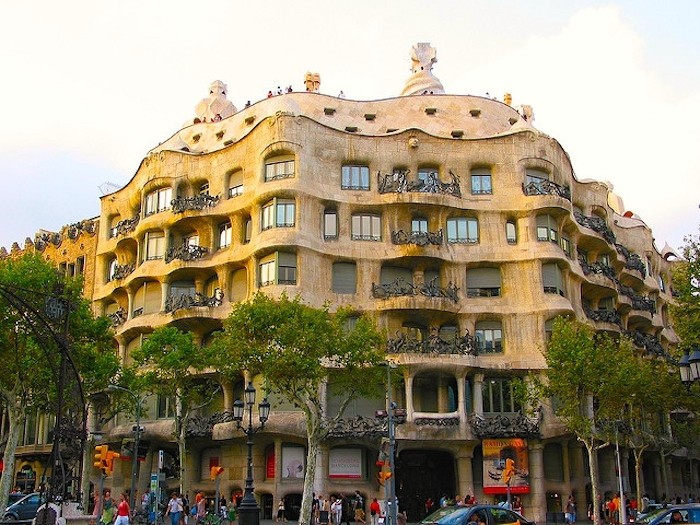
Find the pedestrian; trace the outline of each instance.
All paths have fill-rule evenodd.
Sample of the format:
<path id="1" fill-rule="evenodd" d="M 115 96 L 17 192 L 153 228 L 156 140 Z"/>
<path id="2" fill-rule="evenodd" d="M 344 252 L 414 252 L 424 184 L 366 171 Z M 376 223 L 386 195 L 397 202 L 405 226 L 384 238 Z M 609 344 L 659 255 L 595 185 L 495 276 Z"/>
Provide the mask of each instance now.
<path id="1" fill-rule="evenodd" d="M 198 523 L 203 522 L 206 517 L 206 505 L 207 501 L 203 493 L 201 491 L 195 496 L 196 508 L 196 513 L 197 511 L 196 518 Z"/>
<path id="2" fill-rule="evenodd" d="M 573 495 L 569 495 L 566 505 L 565 514 L 565 519 L 567 524 L 571 525 L 576 522 L 576 506 L 575 501 Z"/>
<path id="3" fill-rule="evenodd" d="M 373 498 L 372 502 L 370 503 L 370 507 L 371 525 L 378 525 L 378 517 L 381 510 L 377 498 Z"/>
<path id="4" fill-rule="evenodd" d="M 115 507 L 114 502 L 111 496 L 111 491 L 108 489 L 104 491 L 102 503 L 102 509 L 100 521 L 101 525 L 110 525 L 113 523 L 115 514 Z"/>
<path id="5" fill-rule="evenodd" d="M 278 501 L 277 515 L 275 521 L 279 523 L 283 521 L 287 523 L 287 520 L 285 516 L 285 505 L 284 498 L 280 498 L 279 503 Z"/>
<path id="6" fill-rule="evenodd" d="M 322 500 L 319 521 L 320 525 L 328 525 L 330 517 L 330 503 L 327 497 L 322 499 L 319 495 L 319 499 Z"/>
<path id="7" fill-rule="evenodd" d="M 358 490 L 356 490 L 354 500 L 354 515 L 355 525 L 358 525 L 358 523 L 366 524 L 365 518 L 364 505 L 364 501 L 361 495 Z"/>
<path id="8" fill-rule="evenodd" d="M 165 515 L 170 517 L 171 525 L 179 525 L 182 517 L 183 510 L 183 506 L 182 501 L 178 496 L 177 492 L 173 492 L 169 501 L 168 502 L 166 510 Z"/>
<path id="9" fill-rule="evenodd" d="M 350 498 L 347 494 L 342 494 L 342 504 L 343 520 L 345 523 L 345 525 L 350 525 L 350 521 L 354 516 Z"/>
<path id="10" fill-rule="evenodd" d="M 342 521 L 343 506 L 341 496 L 339 496 L 331 503 L 332 522 L 336 525 L 341 525 Z"/>
<path id="11" fill-rule="evenodd" d="M 311 525 L 318 525 L 319 521 L 320 501 L 316 494 L 312 492 L 312 504 L 311 521 Z"/>
<path id="12" fill-rule="evenodd" d="M 151 495 L 150 488 L 146 488 L 141 498 L 141 503 L 142 507 L 145 512 L 149 512 L 150 511 L 151 503 Z"/>
<path id="13" fill-rule="evenodd" d="M 130 514 L 130 510 L 128 502 L 126 493 L 122 492 L 120 495 L 120 500 L 117 507 L 117 516 L 114 525 L 129 525 Z"/>

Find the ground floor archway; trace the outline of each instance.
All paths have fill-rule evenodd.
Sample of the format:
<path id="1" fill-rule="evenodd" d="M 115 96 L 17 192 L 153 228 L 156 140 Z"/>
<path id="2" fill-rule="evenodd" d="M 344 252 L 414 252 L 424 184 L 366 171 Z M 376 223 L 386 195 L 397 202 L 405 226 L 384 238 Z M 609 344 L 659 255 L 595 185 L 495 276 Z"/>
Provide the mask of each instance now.
<path id="1" fill-rule="evenodd" d="M 434 450 L 409 449 L 400 451 L 396 464 L 396 492 L 400 508 L 406 511 L 408 522 L 418 521 L 426 515 L 425 502 L 430 498 L 434 503 L 433 511 L 438 507 L 440 498 L 444 495 L 453 499 L 456 493 L 455 462 L 453 455 L 449 452 Z"/>

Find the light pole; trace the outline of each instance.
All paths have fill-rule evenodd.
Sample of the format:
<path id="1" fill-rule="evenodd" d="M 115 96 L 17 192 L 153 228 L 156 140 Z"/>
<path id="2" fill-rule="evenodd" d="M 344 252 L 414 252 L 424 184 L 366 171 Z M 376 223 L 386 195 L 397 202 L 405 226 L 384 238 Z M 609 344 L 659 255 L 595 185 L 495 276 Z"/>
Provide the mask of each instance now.
<path id="1" fill-rule="evenodd" d="M 689 391 L 692 384 L 695 383 L 700 382 L 700 346 L 696 345 L 692 345 L 692 351 L 689 355 L 687 351 L 680 360 L 679 363 L 679 370 L 681 381 L 685 384 Z"/>
<path id="2" fill-rule="evenodd" d="M 385 481 L 385 495 L 387 510 L 388 525 L 396 525 L 397 515 L 398 510 L 397 505 L 395 483 L 395 424 L 399 424 L 405 421 L 406 413 L 404 409 L 400 409 L 392 399 L 391 376 L 391 371 L 397 366 L 389 361 L 385 361 L 379 364 L 387 368 L 386 410 L 380 411 L 376 411 L 375 416 L 381 419 L 386 418 L 389 444 L 388 456 L 390 477 Z"/>
<path id="3" fill-rule="evenodd" d="M 134 428 L 135 435 L 134 448 L 132 455 L 132 467 L 130 491 L 130 508 L 134 512 L 136 503 L 135 496 L 138 474 L 138 450 L 142 429 L 140 425 L 141 407 L 142 402 L 146 399 L 147 395 L 140 398 L 133 392 L 127 388 L 116 385 L 110 385 L 106 388 L 111 391 L 122 391 L 130 395 L 136 403 L 136 413 L 135 411 L 136 424 Z"/>
<path id="4" fill-rule="evenodd" d="M 265 397 L 258 406 L 260 426 L 254 427 L 252 421 L 252 414 L 256 396 L 256 390 L 250 380 L 244 391 L 244 398 L 245 402 L 238 399 L 233 403 L 233 419 L 236 423 L 238 429 L 242 430 L 247 437 L 247 476 L 245 482 L 244 495 L 238 508 L 240 525 L 260 525 L 260 509 L 254 496 L 253 475 L 253 462 L 252 458 L 253 436 L 264 427 L 270 412 L 270 404 Z M 241 425 L 246 410 L 248 414 L 248 427 Z"/>

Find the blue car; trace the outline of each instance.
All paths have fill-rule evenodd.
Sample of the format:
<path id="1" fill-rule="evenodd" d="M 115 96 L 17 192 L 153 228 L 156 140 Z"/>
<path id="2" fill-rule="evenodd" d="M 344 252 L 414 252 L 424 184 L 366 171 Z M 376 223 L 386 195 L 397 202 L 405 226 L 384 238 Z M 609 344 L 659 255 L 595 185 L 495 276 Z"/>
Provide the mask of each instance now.
<path id="1" fill-rule="evenodd" d="M 3 521 L 31 520 L 35 517 L 39 508 L 45 501 L 45 494 L 40 498 L 40 493 L 32 493 L 23 497 L 6 508 L 3 517 Z"/>

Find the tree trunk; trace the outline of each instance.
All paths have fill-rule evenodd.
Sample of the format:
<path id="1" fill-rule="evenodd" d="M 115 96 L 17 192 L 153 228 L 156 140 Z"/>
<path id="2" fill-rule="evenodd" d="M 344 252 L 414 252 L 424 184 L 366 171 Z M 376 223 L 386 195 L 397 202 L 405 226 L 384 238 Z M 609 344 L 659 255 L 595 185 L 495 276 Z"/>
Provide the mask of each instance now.
<path id="1" fill-rule="evenodd" d="M 585 446 L 588 454 L 589 462 L 589 473 L 591 482 L 593 506 L 593 515 L 592 520 L 594 525 L 602 525 L 601 508 L 601 502 L 599 494 L 598 478 L 599 474 L 598 470 L 597 451 L 594 446 L 592 438 L 590 441 L 581 439 Z"/>
<path id="2" fill-rule="evenodd" d="M 307 416 L 307 451 L 305 475 L 304 479 L 302 500 L 299 518 L 299 525 L 309 525 L 311 518 L 312 494 L 318 455 L 321 439 L 321 432 L 319 420 L 311 417 Z"/>
<path id="3" fill-rule="evenodd" d="M 661 460 L 661 466 L 662 488 L 662 498 L 663 502 L 669 501 L 670 496 L 669 491 L 667 466 L 666 465 L 666 454 L 662 451 L 660 452 Z"/>
<path id="4" fill-rule="evenodd" d="M 643 485 L 642 471 L 643 463 L 643 453 L 647 447 L 645 446 L 639 449 L 635 448 L 633 450 L 635 461 L 635 465 L 636 493 L 636 497 L 638 506 L 638 510 L 641 510 L 642 497 L 645 491 Z"/>
<path id="5" fill-rule="evenodd" d="M 8 403 L 8 410 L 7 410 L 9 426 L 8 431 L 6 435 L 7 439 L 3 459 L 3 470 L 0 479 L 0 508 L 4 510 L 7 506 L 8 497 L 14 481 L 15 465 L 15 454 L 18 443 L 21 430 L 24 426 L 26 419 L 26 414 L 23 406 L 17 406 L 22 404 L 20 400 L 16 398 L 13 403 Z"/>
<path id="6" fill-rule="evenodd" d="M 180 493 L 184 495 L 187 494 L 188 488 L 186 456 L 186 416 L 183 414 L 184 410 L 182 397 L 178 393 L 176 396 L 176 433 L 178 446 L 179 460 L 180 488 Z"/>

